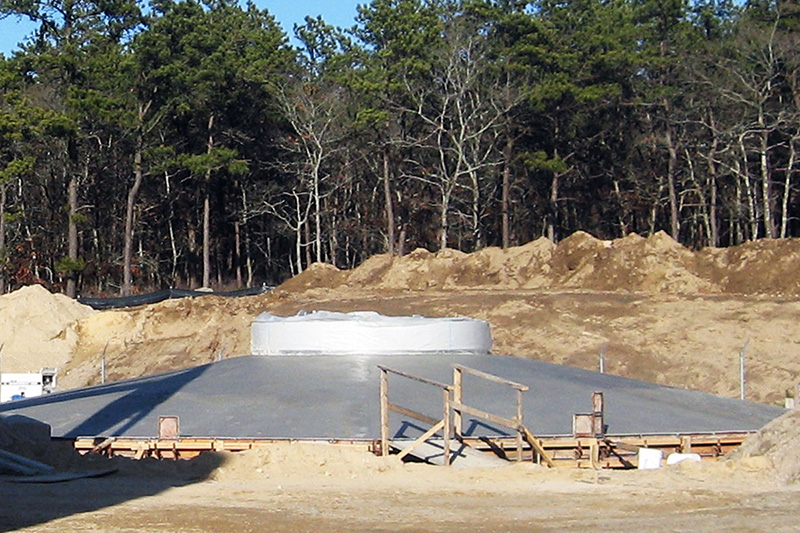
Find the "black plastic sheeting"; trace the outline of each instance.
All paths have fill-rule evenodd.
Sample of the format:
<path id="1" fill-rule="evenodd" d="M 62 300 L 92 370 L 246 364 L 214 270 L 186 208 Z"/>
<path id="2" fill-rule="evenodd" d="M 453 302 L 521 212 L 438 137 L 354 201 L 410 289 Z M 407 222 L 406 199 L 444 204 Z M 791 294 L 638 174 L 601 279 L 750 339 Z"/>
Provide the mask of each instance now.
<path id="1" fill-rule="evenodd" d="M 150 293 L 126 297 L 104 298 L 93 298 L 79 297 L 78 300 L 81 304 L 87 305 L 96 310 L 133 307 L 143 305 L 155 303 L 169 299 L 206 296 L 211 295 L 227 297 L 233 297 L 252 296 L 268 292 L 275 287 L 263 285 L 234 291 L 223 291 L 219 292 L 199 291 L 179 289 L 167 289 Z"/>

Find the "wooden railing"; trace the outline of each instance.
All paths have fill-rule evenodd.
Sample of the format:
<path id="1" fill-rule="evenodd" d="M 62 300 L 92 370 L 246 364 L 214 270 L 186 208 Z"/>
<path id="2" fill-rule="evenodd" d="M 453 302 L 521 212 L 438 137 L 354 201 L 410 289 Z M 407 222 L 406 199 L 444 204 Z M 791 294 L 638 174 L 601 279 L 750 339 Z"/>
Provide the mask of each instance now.
<path id="1" fill-rule="evenodd" d="M 403 458 L 441 430 L 443 438 L 443 457 L 445 466 L 451 464 L 451 410 L 453 418 L 452 434 L 460 443 L 465 444 L 462 425 L 464 414 L 489 423 L 509 428 L 515 433 L 516 461 L 523 461 L 523 442 L 527 441 L 536 455 L 550 466 L 554 466 L 552 461 L 542 446 L 541 442 L 525 427 L 523 417 L 523 392 L 529 390 L 528 386 L 498 377 L 485 372 L 460 365 L 453 364 L 453 385 L 448 385 L 378 365 L 380 373 L 381 455 L 389 455 L 389 412 L 395 412 L 431 425 L 431 427 L 412 443 L 401 451 L 398 457 Z M 388 377 L 390 373 L 442 389 L 443 413 L 441 421 L 408 408 L 389 402 L 389 390 Z M 464 373 L 512 388 L 515 392 L 515 414 L 513 418 L 507 418 L 464 403 L 463 384 Z"/>
<path id="2" fill-rule="evenodd" d="M 516 460 L 521 462 L 523 451 L 523 441 L 525 434 L 523 419 L 522 392 L 529 390 L 528 386 L 498 377 L 484 372 L 460 365 L 453 364 L 453 399 L 451 405 L 454 415 L 454 430 L 456 439 L 463 442 L 462 423 L 463 414 L 467 414 L 490 423 L 502 426 L 513 430 L 516 434 Z M 463 376 L 464 372 L 477 377 L 515 389 L 515 416 L 511 419 L 496 415 L 465 404 L 463 400 Z"/>
<path id="3" fill-rule="evenodd" d="M 402 459 L 420 445 L 434 436 L 437 432 L 441 431 L 443 436 L 443 459 L 445 465 L 451 465 L 450 442 L 451 426 L 450 422 L 451 398 L 452 386 L 385 367 L 379 365 L 380 373 L 381 454 L 385 456 L 389 454 L 389 412 L 395 412 L 431 425 L 431 427 L 406 448 L 399 453 L 398 458 Z M 405 378 L 436 387 L 442 390 L 443 404 L 443 418 L 439 420 L 405 407 L 389 402 L 389 388 L 388 377 L 390 373 Z"/>

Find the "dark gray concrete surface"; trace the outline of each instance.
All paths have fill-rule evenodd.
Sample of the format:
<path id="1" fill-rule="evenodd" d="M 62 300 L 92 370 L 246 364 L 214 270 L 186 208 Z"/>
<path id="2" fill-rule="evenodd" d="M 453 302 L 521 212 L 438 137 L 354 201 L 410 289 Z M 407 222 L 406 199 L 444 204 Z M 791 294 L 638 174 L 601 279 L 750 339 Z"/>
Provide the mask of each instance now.
<path id="1" fill-rule="evenodd" d="M 105 436 L 156 437 L 158 416 L 179 416 L 181 436 L 208 437 L 326 439 L 359 439 L 379 437 L 379 364 L 445 383 L 452 383 L 452 363 L 458 363 L 530 386 L 524 394 L 524 423 L 538 436 L 568 435 L 572 433 L 572 415 L 591 411 L 591 392 L 603 391 L 605 400 L 605 421 L 609 435 L 641 435 L 742 431 L 758 429 L 785 411 L 780 408 L 673 388 L 511 356 L 475 355 L 397 355 L 363 356 L 320 355 L 291 357 L 254 356 L 234 358 L 185 370 L 69 391 L 0 405 L 0 415 L 24 415 L 52 425 L 53 437 Z M 443 397 L 440 390 L 392 375 L 389 381 L 390 401 L 441 418 Z M 514 415 L 514 395 L 507 387 L 466 376 L 464 403 L 507 417 Z M 392 414 L 392 437 L 416 436 L 421 433 L 414 423 Z M 505 434 L 508 430 L 490 427 L 466 417 L 465 432 L 475 435 Z"/>

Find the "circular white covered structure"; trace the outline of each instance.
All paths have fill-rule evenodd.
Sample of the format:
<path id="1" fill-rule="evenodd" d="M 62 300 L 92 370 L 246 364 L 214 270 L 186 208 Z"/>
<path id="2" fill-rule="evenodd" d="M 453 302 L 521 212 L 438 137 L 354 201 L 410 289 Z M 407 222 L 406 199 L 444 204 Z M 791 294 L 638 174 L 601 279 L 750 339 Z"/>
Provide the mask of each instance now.
<path id="1" fill-rule="evenodd" d="M 379 354 L 462 353 L 477 354 L 487 354 L 491 350 L 492 342 L 489 324 L 484 321 L 466 318 L 428 318 L 420 316 L 389 317 L 373 312 L 359 312 L 343 313 L 323 311 L 317 311 L 288 317 L 280 317 L 266 312 L 259 315 L 251 325 L 251 355 Z"/>

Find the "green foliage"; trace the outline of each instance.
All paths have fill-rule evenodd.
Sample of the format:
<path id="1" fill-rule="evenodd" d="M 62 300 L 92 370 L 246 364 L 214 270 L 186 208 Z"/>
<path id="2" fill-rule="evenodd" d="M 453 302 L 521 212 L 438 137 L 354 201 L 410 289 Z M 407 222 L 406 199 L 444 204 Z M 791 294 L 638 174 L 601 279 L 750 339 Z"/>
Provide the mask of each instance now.
<path id="1" fill-rule="evenodd" d="M 30 174 L 33 170 L 35 159 L 31 156 L 24 156 L 18 159 L 14 159 L 6 163 L 5 168 L 0 168 L 0 183 L 6 183 L 18 178 L 20 178 Z"/>
<path id="2" fill-rule="evenodd" d="M 10 271 L 66 255 L 65 205 L 69 181 L 78 185 L 80 215 L 73 216 L 86 262 L 101 269 L 118 262 L 129 193 L 136 192 L 131 213 L 143 278 L 166 285 L 197 278 L 200 205 L 209 200 L 214 230 L 212 260 L 229 280 L 244 263 L 272 282 L 288 273 L 285 256 L 310 251 L 349 267 L 385 246 L 386 223 L 405 230 L 405 247 L 437 247 L 436 236 L 447 230 L 465 250 L 478 241 L 497 245 L 503 217 L 512 225 L 510 241 L 518 243 L 543 233 L 542 224 L 553 225 L 555 238 L 581 228 L 603 237 L 662 229 L 670 225 L 665 177 L 669 171 L 680 202 L 680 233 L 690 245 L 733 243 L 763 235 L 766 222 L 756 214 L 771 206 L 787 221 L 786 235 L 797 233 L 798 147 L 800 27 L 796 2 L 713 0 L 376 0 L 360 6 L 354 28 L 335 28 L 316 16 L 295 27 L 296 50 L 268 11 L 227 0 L 156 0 L 144 16 L 133 0 L 0 0 L 0 15 L 19 14 L 43 23 L 36 37 L 9 58 L 0 58 L 0 183 L 4 187 Z M 304 183 L 313 168 L 320 180 L 316 206 Z M 386 220 L 386 200 L 394 203 L 394 220 Z M 62 271 L 74 272 L 84 265 L 64 263 Z M 724 228 L 714 242 L 711 227 Z"/>
<path id="3" fill-rule="evenodd" d="M 536 152 L 523 154 L 520 159 L 523 161 L 526 167 L 533 171 L 543 171 L 553 173 L 562 173 L 567 170 L 568 166 L 562 159 L 555 157 L 549 157 L 544 151 L 538 151 Z"/>
<path id="4" fill-rule="evenodd" d="M 66 257 L 61 257 L 54 262 L 55 271 L 63 275 L 67 275 L 76 272 L 83 271 L 86 267 L 86 261 L 82 258 L 78 258 L 77 260 Z"/>

